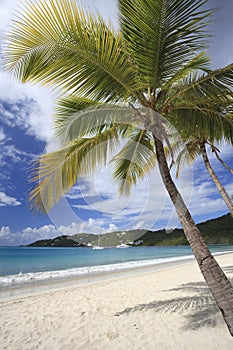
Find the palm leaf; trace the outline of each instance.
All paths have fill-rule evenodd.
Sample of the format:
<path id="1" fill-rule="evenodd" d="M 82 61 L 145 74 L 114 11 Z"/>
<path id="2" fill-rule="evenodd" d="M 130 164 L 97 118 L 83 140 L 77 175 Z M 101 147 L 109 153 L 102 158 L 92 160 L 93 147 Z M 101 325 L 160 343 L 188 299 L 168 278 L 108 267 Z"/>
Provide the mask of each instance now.
<path id="1" fill-rule="evenodd" d="M 181 167 L 184 167 L 184 165 L 193 163 L 196 158 L 201 154 L 200 151 L 197 141 L 198 140 L 191 139 L 193 140 L 188 141 L 185 143 L 181 145 L 181 144 L 176 145 L 176 153 L 178 153 L 175 164 L 176 166 L 176 178 L 177 176 L 178 178 Z M 183 147 L 180 151 L 180 148 L 181 146 Z"/>
<path id="2" fill-rule="evenodd" d="M 208 72 L 209 70 L 210 64 L 210 60 L 203 51 L 199 53 L 195 56 L 178 70 L 165 85 L 163 89 L 167 90 L 170 87 L 174 84 L 177 84 L 180 80 L 184 79 L 191 74 L 196 72 L 197 71 L 204 71 Z"/>
<path id="3" fill-rule="evenodd" d="M 233 140 L 233 125 L 232 112 L 230 109 L 226 110 L 213 103 L 214 102 L 206 97 L 206 101 L 185 101 L 179 105 L 173 108 L 172 113 L 167 115 L 168 120 L 169 120 L 177 131 L 177 132 L 181 134 L 183 138 L 187 140 L 191 137 L 202 139 L 207 139 L 212 142 L 217 141 L 219 142 L 224 139 L 228 142 L 232 144 Z"/>
<path id="4" fill-rule="evenodd" d="M 76 117 L 77 120 L 77 114 L 82 115 L 82 112 L 92 110 L 93 107 L 98 105 L 99 103 L 96 101 L 81 97 L 78 97 L 71 94 L 64 97 L 60 98 L 57 102 L 55 113 L 55 129 L 57 136 L 61 138 L 64 142 L 74 140 L 72 139 L 77 138 L 78 134 L 73 138 L 68 130 L 71 124 Z M 81 133 L 81 137 L 85 136 L 91 132 L 90 129 L 84 133 Z"/>
<path id="5" fill-rule="evenodd" d="M 22 15 L 16 23 L 7 38 L 4 56 L 4 62 L 6 69 L 11 70 L 20 81 L 32 81 L 58 87 L 64 91 L 79 92 L 80 95 L 93 99 L 117 101 L 131 96 L 138 97 L 137 93 L 138 89 L 135 78 L 136 67 L 128 57 L 124 48 L 122 36 L 116 34 L 110 25 L 107 26 L 100 16 L 95 17 L 77 6 L 76 1 L 62 0 L 49 0 L 45 2 L 29 2 Z M 13 47 L 10 43 L 15 42 Z"/>
<path id="6" fill-rule="evenodd" d="M 113 174 L 114 180 L 119 183 L 119 191 L 122 195 L 122 193 L 129 194 L 131 189 L 132 185 L 137 183 L 138 179 L 142 179 L 156 164 L 156 155 L 154 151 L 153 139 L 151 137 L 145 130 L 140 130 L 135 132 L 131 135 L 130 139 L 118 154 L 113 157 L 112 162 L 114 167 Z"/>
<path id="7" fill-rule="evenodd" d="M 77 181 L 80 177 L 92 175 L 96 169 L 105 165 L 109 159 L 109 157 L 114 150 L 118 143 L 118 132 L 117 127 L 113 126 L 113 127 L 105 131 L 90 138 L 84 138 L 74 141 L 65 147 L 57 151 L 40 156 L 38 160 L 37 165 L 32 175 L 32 182 L 38 182 L 30 194 L 29 200 L 31 201 L 31 205 L 34 210 L 39 210 L 48 212 L 61 198 Z"/>
<path id="8" fill-rule="evenodd" d="M 181 67 L 191 60 L 195 51 L 198 51 L 206 47 L 206 33 L 205 28 L 208 23 L 206 19 L 213 12 L 210 10 L 205 10 L 203 6 L 208 1 L 202 0 L 136 0 L 119 0 L 121 30 L 122 31 L 128 47 L 138 66 L 140 78 L 142 80 L 155 92 L 157 88 L 161 87 L 165 81 L 169 79 L 181 69 Z"/>
<path id="9" fill-rule="evenodd" d="M 103 130 L 111 125 L 125 126 L 125 132 L 129 129 L 130 125 L 135 128 L 135 125 L 143 127 L 143 120 L 139 120 L 140 110 L 119 105 L 101 104 L 91 100 L 83 99 L 72 96 L 67 96 L 59 101 L 59 102 L 55 119 L 56 130 L 59 137 L 64 141 L 70 141 L 80 137 L 84 137 L 102 132 Z"/>
<path id="10" fill-rule="evenodd" d="M 177 100 L 180 104 L 180 100 L 191 101 L 195 102 L 209 99 L 215 104 L 219 104 L 219 107 L 224 106 L 231 105 L 231 99 L 232 92 L 231 90 L 233 82 L 233 63 L 223 68 L 211 71 L 206 74 L 199 76 L 196 74 L 191 74 L 187 77 L 175 85 L 170 90 L 170 95 L 163 105 L 163 111 L 171 106 L 177 104 Z"/>

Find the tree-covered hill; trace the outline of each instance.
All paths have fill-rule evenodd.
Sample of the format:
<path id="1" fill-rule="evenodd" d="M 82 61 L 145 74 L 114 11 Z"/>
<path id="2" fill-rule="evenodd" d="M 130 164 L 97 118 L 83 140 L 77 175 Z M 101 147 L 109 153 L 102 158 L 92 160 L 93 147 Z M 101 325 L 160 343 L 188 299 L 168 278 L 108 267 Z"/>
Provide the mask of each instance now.
<path id="1" fill-rule="evenodd" d="M 204 222 L 197 225 L 204 239 L 207 244 L 233 244 L 233 220 L 229 213 L 221 217 Z M 142 244 L 147 246 L 154 245 L 160 245 L 164 246 L 169 245 L 184 245 L 188 244 L 187 240 L 182 229 L 176 229 L 169 233 L 164 230 L 152 232 L 153 231 L 148 231 L 142 236 L 140 238 L 143 242 Z"/>
<path id="2" fill-rule="evenodd" d="M 39 240 L 28 245 L 26 246 L 31 247 L 84 247 L 86 246 L 74 240 L 71 237 L 64 235 L 56 237 L 53 239 L 49 239 Z"/>
<path id="3" fill-rule="evenodd" d="M 183 245 L 187 245 L 188 243 L 182 229 L 176 229 L 170 232 L 163 230 L 152 231 L 148 230 L 134 230 L 113 232 L 100 235 L 98 241 L 98 235 L 84 233 L 71 236 L 60 236 L 53 239 L 42 240 L 32 243 L 27 246 L 62 247 L 85 247 L 99 244 L 104 247 L 113 247 L 119 244 L 124 243 L 136 246 L 142 245 L 147 246 L 152 246 L 156 245 L 160 246 Z M 203 237 L 207 244 L 233 244 L 233 220 L 229 213 L 227 215 L 198 224 L 200 230 Z"/>

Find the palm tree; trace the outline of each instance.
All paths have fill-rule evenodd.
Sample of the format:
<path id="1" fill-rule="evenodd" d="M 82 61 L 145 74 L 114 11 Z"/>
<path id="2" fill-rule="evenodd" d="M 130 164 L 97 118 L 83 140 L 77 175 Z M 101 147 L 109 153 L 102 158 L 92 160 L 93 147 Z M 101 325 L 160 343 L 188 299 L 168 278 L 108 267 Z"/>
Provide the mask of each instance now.
<path id="1" fill-rule="evenodd" d="M 203 161 L 209 174 L 216 186 L 219 192 L 230 211 L 232 218 L 233 216 L 233 204 L 228 194 L 223 186 L 220 181 L 212 167 L 209 160 L 206 149 L 206 142 L 204 139 L 200 144 L 199 146 Z"/>
<path id="2" fill-rule="evenodd" d="M 38 183 L 31 195 L 34 208 L 49 210 L 76 182 L 81 175 L 88 175 L 107 162 L 109 156 L 122 136 L 129 139 L 113 160 L 114 169 L 113 177 L 120 182 L 120 192 L 128 192 L 135 183 L 155 166 L 155 154 L 163 182 L 176 209 L 179 218 L 202 273 L 220 309 L 231 334 L 233 335 L 233 287 L 214 258 L 203 240 L 171 176 L 164 149 L 165 143 L 172 152 L 167 136 L 165 118 L 177 116 L 182 119 L 202 115 L 211 122 L 217 115 L 215 105 L 222 106 L 223 111 L 228 104 L 233 80 L 233 63 L 219 70 L 210 70 L 209 61 L 201 50 L 206 48 L 208 18 L 214 11 L 206 9 L 207 0 L 119 0 L 119 31 L 104 22 L 99 15 L 93 16 L 90 12 L 78 7 L 74 0 L 40 0 L 35 3 L 29 3 L 15 23 L 6 41 L 4 58 L 5 66 L 21 83 L 30 81 L 57 87 L 64 95 L 58 103 L 59 108 L 56 120 L 56 130 L 63 142 L 63 147 L 54 153 L 42 155 L 35 173 Z M 93 111 L 87 114 L 79 112 L 75 117 L 71 114 L 87 107 Z M 116 106 L 112 113 L 112 106 Z"/>
<path id="3" fill-rule="evenodd" d="M 212 152 L 213 152 L 220 163 L 233 175 L 233 169 L 231 169 L 231 167 L 221 158 L 219 154 L 220 152 L 220 150 L 212 143 L 207 142 L 207 143 L 211 148 Z"/>
<path id="4" fill-rule="evenodd" d="M 198 156 L 202 157 L 204 164 L 211 178 L 214 183 L 233 217 L 233 204 L 230 197 L 224 187 L 220 181 L 211 164 L 207 153 L 206 146 L 210 146 L 212 151 L 223 166 L 232 174 L 232 169 L 225 163 L 219 155 L 220 150 L 214 145 L 214 141 L 219 142 L 224 139 L 231 144 L 233 143 L 233 130 L 231 126 L 231 120 L 224 118 L 224 122 L 212 123 L 211 131 L 209 128 L 207 124 L 207 128 L 203 120 L 200 128 L 199 125 L 190 123 L 190 126 L 186 125 L 185 130 L 178 119 L 173 123 L 179 130 L 180 135 L 184 141 L 183 147 L 179 140 L 175 147 L 178 154 L 176 161 L 177 168 L 176 169 L 176 176 L 178 177 L 181 165 L 185 163 L 192 163 Z M 181 146 L 183 148 L 180 150 Z M 180 130 L 179 125 L 181 128 Z"/>

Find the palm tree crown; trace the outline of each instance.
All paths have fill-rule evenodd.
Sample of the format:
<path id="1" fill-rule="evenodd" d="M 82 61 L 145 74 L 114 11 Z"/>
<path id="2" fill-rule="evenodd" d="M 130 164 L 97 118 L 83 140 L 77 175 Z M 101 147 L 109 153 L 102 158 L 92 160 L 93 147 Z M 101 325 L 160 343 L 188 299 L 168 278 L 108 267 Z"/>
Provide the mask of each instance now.
<path id="1" fill-rule="evenodd" d="M 200 123 L 200 115 L 211 131 L 214 122 L 219 123 L 219 112 L 216 107 L 224 109 L 229 103 L 230 85 L 233 78 L 233 65 L 214 71 L 209 70 L 209 60 L 201 50 L 205 49 L 207 35 L 206 31 L 207 19 L 213 11 L 202 9 L 206 1 L 194 0 L 184 1 L 176 0 L 160 0 L 155 2 L 151 0 L 119 1 L 120 27 L 118 32 L 104 22 L 99 15 L 95 16 L 77 6 L 75 1 L 48 0 L 35 4 L 31 3 L 9 34 L 5 50 L 5 67 L 12 72 L 19 80 L 47 84 L 61 89 L 63 96 L 59 101 L 55 120 L 57 133 L 63 139 L 64 148 L 55 153 L 40 156 L 35 179 L 41 180 L 31 194 L 34 207 L 49 210 L 77 180 L 80 176 L 89 174 L 95 170 L 95 166 L 102 166 L 107 160 L 107 154 L 103 149 L 111 147 L 121 136 L 130 138 L 127 144 L 114 159 L 114 178 L 121 181 L 120 191 L 128 193 L 131 185 L 153 168 L 155 161 L 153 142 L 150 127 L 157 122 L 147 113 L 146 117 L 139 116 L 135 124 L 135 112 L 124 112 L 124 120 L 117 115 L 115 104 L 122 106 L 147 107 L 163 116 L 171 122 L 178 116 L 185 127 L 185 123 Z M 135 142 L 148 148 L 149 155 L 145 158 L 140 152 L 146 148 L 137 147 L 137 151 L 131 152 Z M 112 113 L 102 106 L 107 103 L 116 111 Z M 89 161 L 84 160 L 88 153 Z M 79 112 L 88 108 L 85 113 Z M 83 164 L 77 167 L 73 164 Z M 98 113 L 97 108 L 103 110 Z M 89 152 L 95 148 L 96 152 Z"/>
<path id="2" fill-rule="evenodd" d="M 113 158 L 113 176 L 120 184 L 120 191 L 128 193 L 132 184 L 152 169 L 157 162 L 164 184 L 176 209 L 178 215 L 201 270 L 217 302 L 232 335 L 233 333 L 233 290 L 231 285 L 206 246 L 186 206 L 171 177 L 165 154 L 164 142 L 173 158 L 173 152 L 168 138 L 166 121 L 182 120 L 182 131 L 191 121 L 195 125 L 204 125 L 210 136 L 213 123 L 225 123 L 225 117 L 231 115 L 231 88 L 233 81 L 233 64 L 217 70 L 211 70 L 209 60 L 205 53 L 208 35 L 207 31 L 208 19 L 213 11 L 206 8 L 209 0 L 119 0 L 119 29 L 115 30 L 110 24 L 106 24 L 100 15 L 94 16 L 90 12 L 78 7 L 75 0 L 40 0 L 35 3 L 29 3 L 9 34 L 6 42 L 4 58 L 5 67 L 14 74 L 16 78 L 23 82 L 31 81 L 51 86 L 60 90 L 63 94 L 58 101 L 55 122 L 56 131 L 62 141 L 62 148 L 54 153 L 41 155 L 33 178 L 39 182 L 31 194 L 31 199 L 35 208 L 48 211 L 73 185 L 80 176 L 88 175 L 94 171 L 96 167 L 106 163 L 117 145 L 123 146 Z M 126 144 L 119 143 L 120 137 L 127 138 Z"/>

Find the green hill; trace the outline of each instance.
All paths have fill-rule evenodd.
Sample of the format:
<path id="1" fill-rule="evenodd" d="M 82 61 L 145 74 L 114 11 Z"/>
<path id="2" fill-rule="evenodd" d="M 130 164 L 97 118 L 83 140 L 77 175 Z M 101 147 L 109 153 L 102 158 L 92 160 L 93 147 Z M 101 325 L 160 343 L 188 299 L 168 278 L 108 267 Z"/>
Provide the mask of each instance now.
<path id="1" fill-rule="evenodd" d="M 53 238 L 55 239 L 49 239 L 39 240 L 28 245 L 25 246 L 29 247 L 84 247 L 86 246 L 74 240 L 70 237 L 65 235 L 62 236 L 60 236 Z"/>
<path id="2" fill-rule="evenodd" d="M 85 233 L 80 234 L 76 234 L 72 236 L 60 236 L 53 239 L 37 241 L 27 246 L 40 246 L 71 247 L 83 247 L 95 245 L 100 245 L 104 247 L 113 247 L 122 243 L 129 244 L 135 246 L 143 245 L 144 246 L 153 246 L 155 245 L 160 246 L 183 245 L 187 245 L 188 243 L 182 229 L 175 229 L 171 232 L 167 232 L 164 228 L 163 230 L 152 231 L 148 230 L 134 230 L 113 232 L 99 235 L 99 243 L 98 240 L 98 235 Z M 229 213 L 221 217 L 204 222 L 197 225 L 204 239 L 207 244 L 229 244 L 233 245 L 233 220 Z"/>
<path id="3" fill-rule="evenodd" d="M 207 244 L 233 244 L 233 220 L 229 213 L 219 218 L 214 219 L 201 223 L 197 225 L 204 239 Z M 149 246 L 152 245 L 166 246 L 167 245 L 187 245 L 188 243 L 186 238 L 182 229 L 176 229 L 169 233 L 164 230 L 154 231 L 148 231 L 140 238 L 143 242 L 143 245 Z"/>
<path id="4" fill-rule="evenodd" d="M 134 241 L 138 239 L 148 231 L 144 230 L 130 230 L 128 231 L 117 231 L 109 233 L 99 235 L 99 239 L 98 240 L 98 235 L 90 234 L 76 234 L 71 236 L 73 239 L 86 245 L 90 244 L 95 245 L 100 245 L 104 247 L 108 247 L 110 246 L 112 247 L 118 245 L 122 243 L 126 243 L 131 242 L 132 245 Z"/>
<path id="5" fill-rule="evenodd" d="M 137 245 L 152 246 L 156 245 L 160 246 L 177 245 L 187 245 L 188 243 L 186 238 L 182 229 L 175 229 L 171 232 L 167 232 L 164 228 L 163 230 L 152 231 L 148 230 L 134 230 L 113 232 L 100 235 L 100 245 L 105 247 L 110 246 L 115 246 L 121 243 L 129 243 L 133 245 Z M 207 244 L 233 244 L 233 220 L 229 213 L 221 217 L 204 222 L 197 225 L 200 230 L 203 237 Z M 71 237 L 84 244 L 97 244 L 98 237 L 96 235 L 82 234 L 77 234 Z"/>

